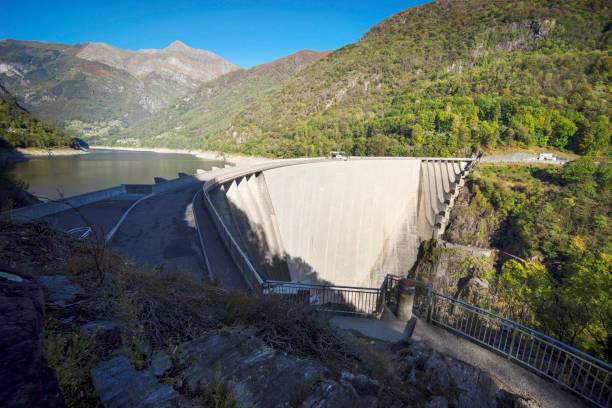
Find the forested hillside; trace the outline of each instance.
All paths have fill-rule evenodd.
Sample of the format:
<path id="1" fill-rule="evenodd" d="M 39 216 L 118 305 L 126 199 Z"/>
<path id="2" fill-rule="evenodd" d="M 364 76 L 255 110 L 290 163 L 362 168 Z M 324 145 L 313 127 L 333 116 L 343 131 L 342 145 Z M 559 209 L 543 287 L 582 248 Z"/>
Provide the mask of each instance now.
<path id="1" fill-rule="evenodd" d="M 121 132 L 89 138 L 92 143 L 103 144 L 125 144 L 130 145 L 135 141 L 144 146 L 161 146 L 173 148 L 200 148 L 211 138 L 227 127 L 234 116 L 250 104 L 281 88 L 284 82 L 300 70 L 328 54 L 328 51 L 319 52 L 308 50 L 303 50 L 286 57 L 247 69 L 233 71 L 206 83 L 194 91 L 176 100 L 167 107 L 151 117 L 138 122 Z"/>
<path id="2" fill-rule="evenodd" d="M 489 271 L 472 258 L 469 275 L 489 281 L 488 289 L 464 294 L 466 300 L 519 321 L 608 361 L 612 358 L 612 224 L 610 217 L 612 210 L 612 163 L 605 161 L 598 163 L 590 158 L 581 158 L 562 166 L 518 166 L 496 165 L 482 166 L 474 171 L 452 215 L 445 239 L 460 244 L 494 247 L 517 258 L 504 257 L 496 271 Z"/>
<path id="3" fill-rule="evenodd" d="M 440 0 L 402 11 L 371 28 L 359 42 L 345 46 L 296 74 L 282 89 L 258 100 L 236 115 L 225 129 L 212 139 L 202 141 L 202 148 L 275 156 L 304 156 L 323 155 L 338 147 L 355 155 L 439 155 L 464 154 L 474 149 L 501 146 L 539 146 L 584 153 L 609 150 L 612 89 L 612 9 L 606 0 Z"/>
<path id="4" fill-rule="evenodd" d="M 76 145 L 73 139 L 57 128 L 38 119 L 34 116 L 18 105 L 14 97 L 4 88 L 0 84 L 0 141 L 1 147 L 23 147 L 50 148 L 63 146 L 67 147 Z"/>

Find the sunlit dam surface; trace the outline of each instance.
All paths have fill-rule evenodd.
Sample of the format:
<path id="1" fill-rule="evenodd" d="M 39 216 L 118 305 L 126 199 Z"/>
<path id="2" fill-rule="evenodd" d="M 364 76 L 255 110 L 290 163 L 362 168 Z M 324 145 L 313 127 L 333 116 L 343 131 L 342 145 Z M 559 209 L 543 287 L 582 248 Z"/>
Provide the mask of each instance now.
<path id="1" fill-rule="evenodd" d="M 247 174 L 238 172 L 236 177 L 226 179 L 208 190 L 211 203 L 243 252 L 248 258 L 262 280 L 292 280 L 304 282 L 369 287 L 379 286 L 386 273 L 405 274 L 416 259 L 420 242 L 436 236 L 448 219 L 448 211 L 452 206 L 465 177 L 470 159 L 408 158 L 395 160 L 378 159 L 339 161 L 330 160 L 278 166 Z"/>

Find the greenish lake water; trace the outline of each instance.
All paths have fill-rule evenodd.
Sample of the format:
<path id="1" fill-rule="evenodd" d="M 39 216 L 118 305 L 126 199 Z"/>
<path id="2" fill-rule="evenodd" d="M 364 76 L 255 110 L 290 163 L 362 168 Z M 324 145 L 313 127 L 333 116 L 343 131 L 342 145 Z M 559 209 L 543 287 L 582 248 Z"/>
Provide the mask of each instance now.
<path id="1" fill-rule="evenodd" d="M 212 166 L 223 167 L 223 162 L 201 160 L 192 155 L 184 154 L 123 151 L 98 149 L 93 149 L 87 154 L 68 156 L 42 157 L 32 157 L 29 161 L 17 163 L 11 173 L 12 177 L 26 182 L 29 186 L 29 191 L 43 200 L 52 199 L 79 194 L 123 184 L 153 184 L 155 176 L 171 179 L 178 177 L 178 171 L 190 174 L 196 173 L 196 169 L 210 170 Z"/>

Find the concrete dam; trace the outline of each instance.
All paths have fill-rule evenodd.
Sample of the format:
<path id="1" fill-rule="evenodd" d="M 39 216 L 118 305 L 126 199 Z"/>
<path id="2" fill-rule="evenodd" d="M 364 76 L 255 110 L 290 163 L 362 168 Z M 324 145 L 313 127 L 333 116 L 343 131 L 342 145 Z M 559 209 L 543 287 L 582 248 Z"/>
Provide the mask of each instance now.
<path id="1" fill-rule="evenodd" d="M 416 260 L 420 242 L 437 236 L 443 231 L 459 188 L 464 182 L 471 159 L 413 158 L 391 159 L 364 158 L 347 160 L 313 159 L 278 161 L 246 169 L 234 170 L 206 183 L 204 196 L 222 235 L 226 235 L 226 245 L 238 247 L 232 255 L 235 261 L 249 263 L 248 268 L 256 270 L 256 281 L 276 280 L 367 287 L 379 286 L 386 274 L 405 275 Z M 244 277 L 251 287 L 257 284 L 252 278 Z"/>

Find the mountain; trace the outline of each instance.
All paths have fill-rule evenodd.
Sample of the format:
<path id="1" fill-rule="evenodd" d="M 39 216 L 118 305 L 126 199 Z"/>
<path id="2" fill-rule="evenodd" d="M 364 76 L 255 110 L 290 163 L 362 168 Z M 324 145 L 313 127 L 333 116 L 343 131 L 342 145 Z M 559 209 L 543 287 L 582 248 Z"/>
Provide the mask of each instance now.
<path id="1" fill-rule="evenodd" d="M 208 51 L 190 48 L 180 41 L 175 41 L 166 48 L 161 50 L 153 49 L 136 51 L 122 50 L 104 43 L 89 43 L 76 54 L 77 57 L 90 61 L 99 62 L 118 69 L 124 70 L 136 78 L 143 80 L 161 79 L 179 84 L 189 90 L 195 88 L 204 82 L 215 78 L 223 74 L 236 70 L 237 66 Z"/>
<path id="2" fill-rule="evenodd" d="M 57 128 L 38 119 L 20 106 L 16 100 L 4 87 L 0 85 L 0 148 L 11 147 L 25 147 L 48 148 L 65 146 L 66 147 L 75 145 L 71 137 Z"/>
<path id="3" fill-rule="evenodd" d="M 326 56 L 330 51 L 320 51 L 303 50 L 283 58 L 247 69 L 242 69 L 228 73 L 206 83 L 197 89 L 174 101 L 168 106 L 150 117 L 138 122 L 116 135 L 90 138 L 92 142 L 101 144 L 118 143 L 135 143 L 146 146 L 205 148 L 208 140 L 218 135 L 219 131 L 227 127 L 234 115 L 252 103 L 281 88 L 283 83 L 293 75 L 314 62 Z"/>
<path id="4" fill-rule="evenodd" d="M 20 104 L 33 113 L 79 136 L 90 136 L 107 132 L 112 128 L 122 128 L 163 108 L 171 100 L 197 87 L 208 80 L 239 68 L 208 51 L 192 49 L 177 41 L 162 50 L 144 50 L 136 51 L 122 50 L 103 43 L 90 43 L 70 45 L 5 39 L 0 42 L 0 82 L 16 97 Z"/>
<path id="5" fill-rule="evenodd" d="M 606 0 L 534 0 L 517 2 L 512 0 L 440 0 L 407 9 L 375 25 L 356 43 L 345 46 L 297 73 L 278 90 L 256 101 L 237 114 L 208 147 L 228 151 L 239 151 L 271 156 L 321 155 L 338 148 L 356 155 L 436 155 L 467 154 L 476 149 L 500 146 L 543 146 L 583 153 L 608 150 L 610 141 L 612 46 L 612 9 Z"/>

